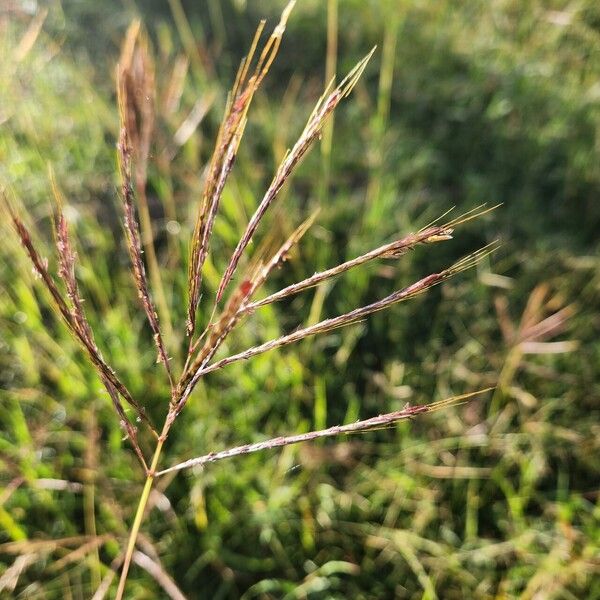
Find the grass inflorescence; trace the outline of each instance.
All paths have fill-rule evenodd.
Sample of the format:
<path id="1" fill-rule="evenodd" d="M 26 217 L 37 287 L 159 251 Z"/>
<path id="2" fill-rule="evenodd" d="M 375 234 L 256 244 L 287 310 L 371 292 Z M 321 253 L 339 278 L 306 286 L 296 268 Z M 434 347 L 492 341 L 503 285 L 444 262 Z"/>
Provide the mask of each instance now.
<path id="1" fill-rule="evenodd" d="M 472 266 L 490 253 L 491 247 L 471 254 L 447 269 L 431 274 L 383 299 L 216 361 L 212 360 L 227 337 L 246 315 L 265 305 L 298 293 L 351 269 L 380 258 L 397 259 L 417 245 L 451 240 L 456 223 L 430 227 L 382 246 L 283 289 L 259 301 L 253 298 L 267 282 L 273 269 L 285 261 L 290 251 L 314 222 L 314 216 L 298 227 L 281 247 L 272 256 L 258 257 L 233 290 L 220 312 L 219 304 L 233 278 L 242 257 L 265 215 L 301 160 L 320 136 L 324 125 L 342 100 L 351 93 L 376 49 L 372 49 L 335 88 L 331 83 L 317 103 L 300 137 L 283 159 L 232 255 L 219 284 L 211 315 L 215 315 L 202 333 L 195 337 L 203 267 L 208 256 L 215 220 L 226 181 L 232 170 L 244 131 L 251 102 L 276 56 L 294 2 L 290 2 L 260 53 L 253 71 L 250 65 L 259 44 L 264 22 L 259 26 L 246 59 L 242 61 L 236 81 L 229 97 L 206 178 L 190 246 L 187 321 L 184 330 L 189 340 L 185 364 L 179 376 L 174 373 L 151 292 L 143 254 L 144 249 L 152 272 L 157 269 L 146 197 L 148 163 L 155 120 L 153 104 L 155 96 L 154 67 L 145 38 L 138 23 L 133 24 L 127 34 L 117 71 L 120 129 L 118 153 L 125 232 L 134 282 L 158 351 L 158 362 L 163 364 L 171 392 L 163 427 L 159 434 L 149 421 L 142 403 L 135 400 L 110 366 L 102 359 L 83 308 L 83 301 L 75 276 L 76 256 L 71 243 L 60 191 L 52 177 L 56 208 L 55 234 L 59 276 L 65 287 L 64 295 L 35 246 L 30 232 L 10 204 L 5 200 L 16 233 L 69 330 L 85 349 L 112 401 L 118 418 L 145 471 L 146 479 L 124 556 L 117 598 L 123 597 L 129 568 L 135 554 L 136 542 L 159 465 L 162 449 L 176 421 L 202 377 L 238 360 L 247 360 L 261 353 L 354 323 L 373 313 L 415 296 Z M 228 457 L 346 433 L 365 431 L 430 412 L 437 407 L 433 405 L 413 407 L 347 425 L 341 425 L 296 436 L 278 437 L 256 444 L 217 453 L 161 470 L 161 474 Z M 158 439 L 151 459 L 145 456 L 138 440 L 137 429 L 124 412 L 123 400 L 135 409 L 138 421 L 143 422 Z M 160 272 L 151 277 L 163 297 Z M 140 228 L 137 213 L 144 215 L 145 227 Z"/>
<path id="2" fill-rule="evenodd" d="M 597 393 L 594 374 L 594 256 L 569 255 L 568 228 L 579 221 L 578 244 L 593 224 L 594 203 L 564 216 L 562 198 L 578 203 L 595 182 L 588 146 L 593 101 L 592 56 L 581 70 L 576 45 L 591 21 L 585 10 L 551 11 L 523 9 L 519 39 L 510 35 L 514 14 L 499 7 L 501 21 L 447 3 L 382 7 L 380 16 L 348 23 L 348 15 L 366 14 L 363 6 L 341 7 L 328 1 L 326 89 L 321 98 L 320 53 L 306 47 L 287 88 L 286 61 L 309 19 L 320 36 L 313 9 L 289 4 L 270 34 L 266 23 L 238 37 L 251 45 L 225 98 L 212 54 L 238 43 L 218 32 L 219 14 L 230 17 L 228 6 L 212 3 L 210 41 L 193 42 L 180 2 L 170 2 L 184 50 L 179 50 L 167 27 L 146 33 L 138 20 L 126 32 L 116 73 L 119 110 L 89 87 L 83 61 L 74 67 L 43 30 L 57 26 L 52 11 L 42 11 L 22 28 L 3 70 L 0 151 L 8 181 L 6 220 L 18 234 L 5 237 L 2 266 L 0 369 L 4 490 L 0 495 L 0 592 L 57 595 L 103 598 L 111 589 L 134 596 L 156 589 L 167 595 L 386 597 L 593 597 L 597 571 L 594 404 Z M 490 226 L 481 199 L 505 203 L 492 220 L 518 232 L 490 268 Z M 473 402 L 462 391 L 492 388 L 491 403 Z M 459 206 L 457 218 L 432 219 L 453 203 Z M 36 229 L 55 232 L 51 251 Z M 57 175 L 40 178 L 50 158 Z M 360 55 L 379 45 L 369 64 Z M 21 90 L 22 105 L 11 101 L 12 90 Z M 336 65 L 350 76 L 334 80 Z M 471 266 L 473 276 L 452 278 Z"/>

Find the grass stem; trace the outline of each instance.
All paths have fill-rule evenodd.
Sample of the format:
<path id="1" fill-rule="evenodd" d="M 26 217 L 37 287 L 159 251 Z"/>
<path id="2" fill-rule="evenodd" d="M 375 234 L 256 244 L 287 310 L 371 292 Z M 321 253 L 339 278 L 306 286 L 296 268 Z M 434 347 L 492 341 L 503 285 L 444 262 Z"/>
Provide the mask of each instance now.
<path id="1" fill-rule="evenodd" d="M 156 468 L 161 455 L 162 450 L 167 431 L 167 423 L 162 434 L 159 438 L 146 479 L 145 483 L 138 505 L 129 538 L 122 569 L 116 596 L 116 600 L 122 600 L 129 569 L 135 548 L 137 538 L 143 519 L 145 510 L 150 494 L 155 476 Z"/>

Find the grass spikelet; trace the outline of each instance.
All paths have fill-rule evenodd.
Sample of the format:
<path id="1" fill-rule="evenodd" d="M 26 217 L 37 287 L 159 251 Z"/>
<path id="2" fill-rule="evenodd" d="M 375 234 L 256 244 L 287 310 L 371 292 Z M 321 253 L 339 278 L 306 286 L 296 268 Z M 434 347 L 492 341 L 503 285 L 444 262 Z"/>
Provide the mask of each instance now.
<path id="1" fill-rule="evenodd" d="M 164 364 L 172 389 L 174 384 L 168 357 L 162 338 L 157 313 L 150 295 L 144 263 L 142 257 L 142 247 L 134 203 L 134 194 L 132 182 L 132 150 L 130 140 L 130 131 L 126 119 L 127 93 L 125 87 L 124 79 L 121 79 L 119 87 L 119 97 L 121 120 L 121 128 L 118 147 L 119 166 L 122 184 L 122 194 L 124 214 L 124 224 L 134 280 L 138 291 L 138 296 L 142 305 L 153 333 L 153 337 L 158 351 L 158 360 Z"/>
<path id="2" fill-rule="evenodd" d="M 248 78 L 249 69 L 264 27 L 264 20 L 259 24 L 248 54 L 241 64 L 225 110 L 198 211 L 190 249 L 188 277 L 188 289 L 187 334 L 192 338 L 195 329 L 196 313 L 199 299 L 203 266 L 208 254 L 211 234 L 224 186 L 232 169 L 245 126 L 247 114 L 254 96 L 277 54 L 288 17 L 295 3 L 294 1 L 288 3 L 281 16 L 280 21 L 267 41 L 259 57 L 253 75 Z M 194 342 L 190 338 L 190 348 Z"/>
<path id="3" fill-rule="evenodd" d="M 55 234 L 59 266 L 58 275 L 63 280 L 71 306 L 71 314 L 80 336 L 85 339 L 86 346 L 92 347 L 96 355 L 101 355 L 95 343 L 93 332 L 86 317 L 83 305 L 84 301 L 80 293 L 75 274 L 75 265 L 76 255 L 70 242 L 68 226 L 63 210 L 64 201 L 61 193 L 57 185 L 52 171 L 50 171 L 51 186 L 55 200 L 56 211 L 55 222 Z M 137 438 L 137 431 L 127 417 L 117 390 L 103 371 L 99 375 L 119 417 L 119 423 L 124 430 L 131 443 L 135 453 L 146 471 L 147 465 Z"/>
<path id="4" fill-rule="evenodd" d="M 102 380 L 107 380 L 110 384 L 137 412 L 137 416 L 147 424 L 153 433 L 156 433 L 144 409 L 131 395 L 125 386 L 118 378 L 114 371 L 103 359 L 95 344 L 81 328 L 64 298 L 48 268 L 47 261 L 41 257 L 36 249 L 29 231 L 10 204 L 7 198 L 3 196 L 3 202 L 10 216 L 14 228 L 33 266 L 34 270 L 40 278 L 50 295 L 56 308 L 73 337 L 80 343 Z M 66 269 L 70 269 L 69 260 L 63 256 L 62 260 Z"/>
<path id="5" fill-rule="evenodd" d="M 141 36 L 140 21 L 135 21 L 128 29 L 117 70 L 117 86 L 120 121 L 120 133 L 118 147 L 118 158 L 122 187 L 122 195 L 124 210 L 124 222 L 133 275 L 140 300 L 151 328 L 158 353 L 157 361 L 163 363 L 172 389 L 174 383 L 167 352 L 159 323 L 159 317 L 149 290 L 145 266 L 142 257 L 142 248 L 146 253 L 153 283 L 163 309 L 162 314 L 168 319 L 168 311 L 153 242 L 153 234 L 146 198 L 147 170 L 155 119 L 154 112 L 154 99 L 155 95 L 154 68 L 145 38 Z M 137 220 L 134 198 L 134 188 L 137 193 L 138 203 L 142 226 L 141 230 Z"/>
<path id="6" fill-rule="evenodd" d="M 158 472 L 157 477 L 178 471 L 204 465 L 225 459 L 273 449 L 299 443 L 309 442 L 321 438 L 372 431 L 392 426 L 401 421 L 411 419 L 417 416 L 437 411 L 465 403 L 475 397 L 483 394 L 494 389 L 490 387 L 485 389 L 449 398 L 426 405 L 407 406 L 401 410 L 388 413 L 346 425 L 332 427 L 322 430 L 313 431 L 297 435 L 272 438 L 259 443 L 243 445 L 219 452 L 212 452 L 206 455 L 188 460 Z"/>
<path id="7" fill-rule="evenodd" d="M 328 117 L 335 109 L 341 100 L 351 92 L 367 65 L 375 50 L 375 48 L 361 60 L 332 92 L 326 93 L 320 98 L 303 131 L 293 148 L 286 155 L 280 165 L 269 187 L 252 217 L 240 239 L 221 280 L 217 293 L 217 302 L 219 302 L 237 267 L 239 261 L 245 249 L 250 242 L 263 217 L 294 170 L 313 143 L 318 137 Z"/>
<path id="8" fill-rule="evenodd" d="M 300 329 L 292 333 L 251 348 L 239 353 L 222 359 L 200 370 L 194 377 L 199 377 L 240 360 L 247 360 L 259 354 L 294 343 L 306 338 L 352 324 L 373 313 L 378 312 L 400 302 L 413 298 L 445 280 L 475 265 L 490 254 L 497 248 L 497 244 L 491 244 L 465 257 L 450 267 L 438 273 L 433 273 L 406 287 L 393 293 L 386 297 L 371 304 L 353 310 L 347 313 L 322 321 L 311 326 Z"/>
<path id="9" fill-rule="evenodd" d="M 240 319 L 248 312 L 247 308 L 253 295 L 264 283 L 272 271 L 286 260 L 288 254 L 294 245 L 298 243 L 314 222 L 318 214 L 318 209 L 297 228 L 292 233 L 276 252 L 264 264 L 260 263 L 253 270 L 244 280 L 237 291 L 232 295 L 218 321 L 209 329 L 207 338 L 202 348 L 191 364 L 184 370 L 179 386 L 179 402 L 176 410 L 181 411 L 199 380 L 202 370 L 215 354 L 228 334 L 232 331 Z"/>
<path id="10" fill-rule="evenodd" d="M 452 239 L 452 230 L 447 227 L 431 227 L 415 234 L 411 234 L 375 249 L 324 271 L 315 274 L 308 278 L 287 287 L 261 300 L 248 304 L 244 310 L 248 312 L 311 288 L 330 278 L 337 276 L 353 268 L 374 260 L 378 258 L 398 258 L 419 244 Z"/>

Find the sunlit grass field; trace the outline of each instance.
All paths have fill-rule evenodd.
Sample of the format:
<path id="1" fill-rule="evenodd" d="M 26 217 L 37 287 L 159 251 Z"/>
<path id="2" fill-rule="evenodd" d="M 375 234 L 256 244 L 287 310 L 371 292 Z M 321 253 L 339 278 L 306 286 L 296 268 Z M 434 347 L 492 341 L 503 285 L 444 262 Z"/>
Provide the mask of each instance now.
<path id="1" fill-rule="evenodd" d="M 207 324 L 211 302 L 231 253 L 287 148 L 295 142 L 331 75 L 345 73 L 376 44 L 378 48 L 360 81 L 286 187 L 254 238 L 254 248 L 272 237 L 280 241 L 319 206 L 319 218 L 269 285 L 269 293 L 422 227 L 454 208 L 448 219 L 486 203 L 499 208 L 458 228 L 453 239 L 355 269 L 305 293 L 259 310 L 225 343 L 220 357 L 377 300 L 499 238 L 502 247 L 482 263 L 422 295 L 348 327 L 231 365 L 203 379 L 170 435 L 162 460 L 163 467 L 227 447 L 341 424 L 489 387 L 496 389 L 465 404 L 377 431 L 272 450 L 158 478 L 127 585 L 127 598 L 253 598 L 600 599 L 600 7 L 592 0 L 576 2 L 300 0 L 290 16 L 280 53 L 252 106 L 233 173 L 225 187 L 203 283 L 199 320 Z M 188 244 L 226 98 L 259 20 L 265 16 L 269 32 L 277 22 L 284 2 L 81 2 L 15 3 L 0 9 L 0 186 L 21 211 L 54 271 L 50 168 L 61 189 L 78 256 L 77 275 L 99 348 L 155 422 L 165 416 L 169 395 L 131 275 L 122 218 L 116 151 L 119 126 L 114 71 L 127 25 L 138 15 L 147 30 L 156 66 L 157 120 L 146 189 L 163 292 L 158 311 L 174 365 L 181 365 L 186 312 Z M 117 578 L 110 579 L 127 538 L 144 479 L 98 376 L 60 321 L 36 278 L 2 207 L 0 273 L 0 598 L 90 598 L 104 581 L 115 594 Z M 140 430 L 140 444 L 150 452 L 153 440 Z"/>

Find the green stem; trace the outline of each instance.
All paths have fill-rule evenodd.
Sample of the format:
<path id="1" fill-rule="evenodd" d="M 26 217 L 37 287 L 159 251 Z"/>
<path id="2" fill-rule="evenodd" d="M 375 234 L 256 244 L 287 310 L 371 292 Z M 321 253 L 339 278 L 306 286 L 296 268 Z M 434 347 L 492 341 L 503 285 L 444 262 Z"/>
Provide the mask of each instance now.
<path id="1" fill-rule="evenodd" d="M 145 509 L 147 504 L 154 479 L 156 470 L 166 435 L 164 430 L 158 441 L 147 476 L 145 484 L 140 498 L 130 535 L 124 559 L 122 571 L 116 596 L 116 600 L 122 600 L 128 573 L 140 527 L 143 520 Z"/>

